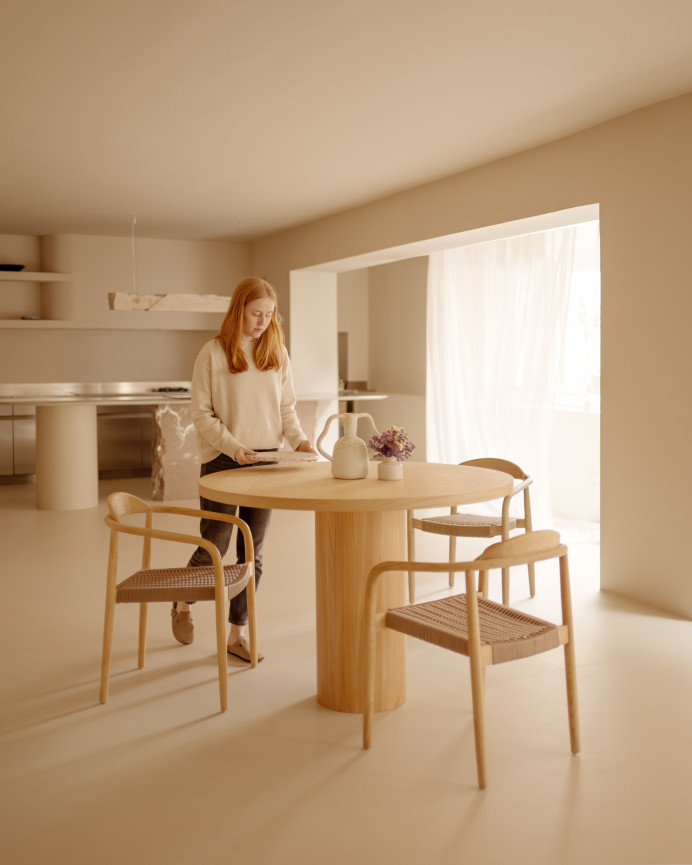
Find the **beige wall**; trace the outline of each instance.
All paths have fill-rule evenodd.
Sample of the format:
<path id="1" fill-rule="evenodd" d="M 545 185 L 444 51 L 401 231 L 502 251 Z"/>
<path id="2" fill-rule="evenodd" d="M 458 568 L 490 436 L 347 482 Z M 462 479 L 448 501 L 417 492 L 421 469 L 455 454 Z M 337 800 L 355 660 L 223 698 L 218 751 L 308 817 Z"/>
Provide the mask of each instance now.
<path id="1" fill-rule="evenodd" d="M 179 312 L 112 311 L 108 309 L 107 296 L 109 292 L 133 292 L 133 258 L 130 238 L 81 236 L 72 236 L 68 238 L 75 297 L 74 322 L 81 326 L 127 329 L 217 329 L 223 314 Z M 249 259 L 247 245 L 217 242 L 184 241 L 138 238 L 136 242 L 136 291 L 140 294 L 173 293 L 193 293 L 226 295 L 230 296 L 236 284 L 248 274 Z"/>
<path id="2" fill-rule="evenodd" d="M 602 587 L 692 618 L 692 582 L 684 563 L 685 534 L 670 534 L 670 514 L 676 515 L 684 525 L 690 517 L 688 490 L 692 481 L 692 462 L 684 457 L 692 437 L 692 410 L 681 377 L 690 369 L 689 326 L 692 310 L 687 249 L 692 195 L 692 93 L 611 121 L 581 133 L 468 172 L 398 194 L 372 204 L 257 241 L 252 248 L 252 266 L 283 291 L 288 288 L 289 271 L 399 245 L 587 204 L 599 203 L 602 252 L 602 311 L 603 315 L 601 464 L 602 468 Z"/>
<path id="3" fill-rule="evenodd" d="M 61 321 L 21 322 L 0 322 L 0 383 L 189 380 L 195 355 L 201 343 L 217 330 L 223 314 L 172 312 L 123 312 L 108 310 L 107 293 L 117 291 L 150 294 L 172 292 L 228 295 L 249 270 L 249 248 L 246 244 L 163 240 L 142 238 L 136 239 L 136 284 L 134 280 L 131 238 L 74 235 L 45 238 L 0 237 L 0 252 L 35 270 L 72 273 L 70 282 L 49 284 L 48 295 L 60 298 L 60 303 L 25 308 L 27 312 L 41 312 L 45 320 L 53 316 Z M 15 307 L 4 310 L 0 299 L 0 318 L 17 318 L 23 302 L 33 303 L 40 287 L 32 283 L 1 283 L 12 290 Z"/>
<path id="4" fill-rule="evenodd" d="M 425 395 L 426 391 L 426 307 L 427 257 L 420 257 L 369 268 L 369 341 L 371 386 L 388 394 L 386 401 L 359 404 L 359 409 L 371 413 L 378 429 L 385 429 L 391 425 L 404 427 L 416 446 L 412 459 L 423 461 L 426 457 Z"/>
<path id="5" fill-rule="evenodd" d="M 361 269 L 337 275 L 337 328 L 348 335 L 348 354 L 345 381 L 370 381 L 369 318 L 369 269 Z"/>
<path id="6" fill-rule="evenodd" d="M 338 274 L 338 329 L 349 333 L 349 379 L 357 381 L 367 381 L 369 389 L 388 394 L 386 400 L 364 400 L 355 403 L 355 411 L 369 413 L 380 430 L 392 425 L 403 426 L 416 444 L 414 459 L 424 460 L 426 455 L 425 405 L 426 381 L 426 303 L 427 257 L 415 257 L 370 268 Z"/>
<path id="7" fill-rule="evenodd" d="M 371 385 L 381 391 L 425 397 L 426 388 L 426 309 L 427 257 L 420 257 L 375 267 L 369 270 L 369 324 L 370 370 Z"/>
<path id="8" fill-rule="evenodd" d="M 2 383 L 20 384 L 25 383 L 73 382 L 78 383 L 123 381 L 190 381 L 196 355 L 203 342 L 214 335 L 212 331 L 144 330 L 45 330 L 38 333 L 15 330 L 0 331 L 0 356 L 2 360 Z"/>

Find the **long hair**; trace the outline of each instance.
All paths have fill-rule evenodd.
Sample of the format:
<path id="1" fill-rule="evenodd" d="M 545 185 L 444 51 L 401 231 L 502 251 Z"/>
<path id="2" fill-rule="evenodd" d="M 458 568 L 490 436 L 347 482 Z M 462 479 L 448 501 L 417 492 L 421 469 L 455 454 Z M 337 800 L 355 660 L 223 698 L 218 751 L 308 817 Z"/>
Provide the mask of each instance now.
<path id="1" fill-rule="evenodd" d="M 225 317 L 216 338 L 224 348 L 228 359 L 228 368 L 231 373 L 239 373 L 248 370 L 248 362 L 241 345 L 244 311 L 247 304 L 261 298 L 268 298 L 274 302 L 274 312 L 268 327 L 254 343 L 254 360 L 258 369 L 263 371 L 281 368 L 283 361 L 284 338 L 278 313 L 278 301 L 276 291 L 268 282 L 259 277 L 248 277 L 240 282 L 235 288 Z"/>

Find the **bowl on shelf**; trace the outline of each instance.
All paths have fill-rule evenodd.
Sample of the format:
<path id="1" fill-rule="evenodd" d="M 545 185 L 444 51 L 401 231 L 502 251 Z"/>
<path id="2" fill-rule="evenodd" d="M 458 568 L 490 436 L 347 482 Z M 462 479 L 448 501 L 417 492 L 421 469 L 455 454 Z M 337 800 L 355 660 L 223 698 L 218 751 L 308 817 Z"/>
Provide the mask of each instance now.
<path id="1" fill-rule="evenodd" d="M 20 264 L 0 264 L 0 271 L 12 271 L 17 272 L 23 270 L 25 266 Z"/>

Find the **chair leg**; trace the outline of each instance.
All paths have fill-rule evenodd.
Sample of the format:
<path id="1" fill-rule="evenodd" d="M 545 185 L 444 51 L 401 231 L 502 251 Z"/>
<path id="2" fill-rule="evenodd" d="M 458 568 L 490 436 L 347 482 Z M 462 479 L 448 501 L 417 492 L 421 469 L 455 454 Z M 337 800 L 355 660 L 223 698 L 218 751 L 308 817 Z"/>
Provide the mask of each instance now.
<path id="1" fill-rule="evenodd" d="M 536 592 L 535 585 L 535 566 L 533 562 L 528 564 L 529 588 L 531 597 L 534 597 Z"/>
<path id="2" fill-rule="evenodd" d="M 228 701 L 228 678 L 226 633 L 225 608 L 225 590 L 215 600 L 215 615 L 217 646 L 217 660 L 219 680 L 220 706 L 222 712 L 227 711 Z"/>
<path id="3" fill-rule="evenodd" d="M 478 658 L 470 659 L 471 673 L 471 681 L 475 746 L 479 789 L 484 789 L 487 785 L 487 768 L 485 722 L 485 668 Z"/>
<path id="4" fill-rule="evenodd" d="M 102 655 L 100 689 L 100 703 L 106 703 L 108 698 L 110 661 L 112 644 L 115 604 L 115 597 L 107 597 L 105 611 Z"/>
<path id="5" fill-rule="evenodd" d="M 368 630 L 366 634 L 362 702 L 363 710 L 363 749 L 369 749 L 372 745 L 372 739 L 375 693 L 376 634 L 371 620 L 369 622 Z"/>
<path id="6" fill-rule="evenodd" d="M 412 523 L 413 515 L 413 511 L 409 510 L 407 513 L 407 547 L 408 561 L 415 561 L 415 543 L 414 530 Z M 415 571 L 408 570 L 408 580 L 409 602 L 412 605 L 415 601 Z"/>
<path id="7" fill-rule="evenodd" d="M 560 560 L 561 600 L 563 615 L 563 623 L 567 625 L 568 633 L 568 640 L 564 645 L 565 668 L 570 736 L 571 752 L 576 755 L 580 750 L 580 735 L 578 713 L 577 680 L 576 673 L 576 664 L 574 648 L 572 606 L 569 582 L 569 569 L 567 557 L 565 554 Z"/>
<path id="8" fill-rule="evenodd" d="M 509 603 L 509 597 L 510 593 L 509 588 L 509 569 L 502 569 L 502 604 L 508 607 Z"/>
<path id="9" fill-rule="evenodd" d="M 140 603 L 139 616 L 139 628 L 138 651 L 138 668 L 141 669 L 145 666 L 146 648 L 147 616 L 148 608 L 147 603 Z"/>
<path id="10" fill-rule="evenodd" d="M 257 655 L 257 638 L 256 615 L 256 596 L 254 575 L 248 583 L 246 590 L 248 614 L 248 625 L 251 655 L 251 666 L 256 667 L 258 662 Z"/>
<path id="11" fill-rule="evenodd" d="M 449 539 L 449 562 L 451 566 L 456 560 L 456 537 L 452 535 Z M 453 588 L 455 584 L 455 577 L 456 575 L 454 571 L 450 569 L 449 574 L 449 587 Z"/>
<path id="12" fill-rule="evenodd" d="M 577 682 L 576 675 L 576 664 L 573 643 L 571 639 L 564 646 L 569 725 L 571 753 L 577 755 L 580 751 L 580 732 L 578 712 Z"/>

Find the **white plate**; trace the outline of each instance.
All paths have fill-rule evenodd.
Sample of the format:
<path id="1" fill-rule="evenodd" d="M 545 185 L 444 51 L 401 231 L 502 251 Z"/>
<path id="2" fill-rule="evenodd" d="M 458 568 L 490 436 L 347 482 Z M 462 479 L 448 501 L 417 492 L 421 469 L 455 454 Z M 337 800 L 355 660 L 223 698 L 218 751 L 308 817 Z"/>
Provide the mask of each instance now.
<path id="1" fill-rule="evenodd" d="M 255 462 L 303 462 L 316 461 L 320 456 L 315 453 L 299 451 L 277 451 L 275 452 L 265 452 L 254 455 L 248 455 L 248 460 Z"/>

